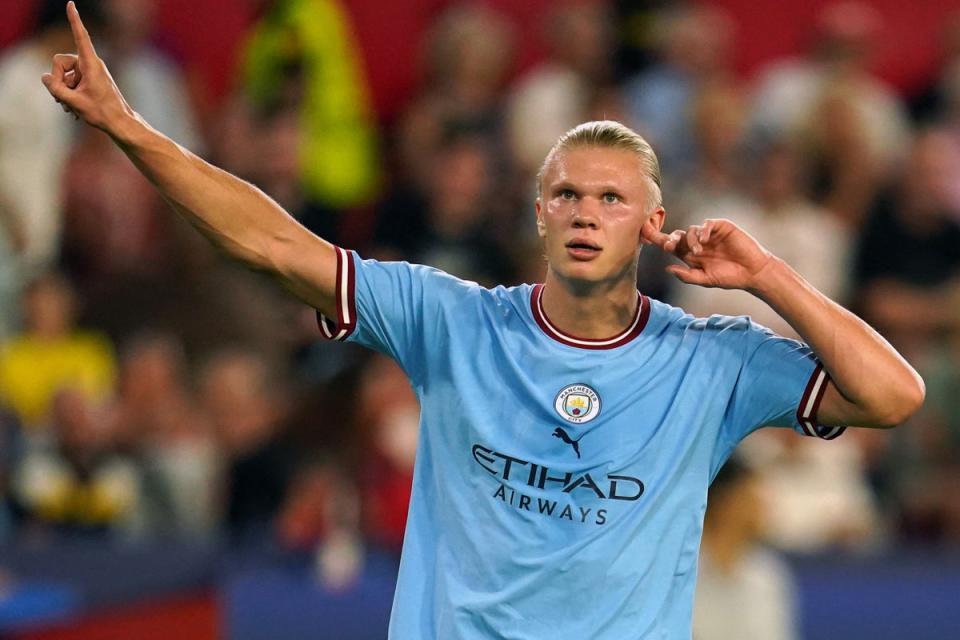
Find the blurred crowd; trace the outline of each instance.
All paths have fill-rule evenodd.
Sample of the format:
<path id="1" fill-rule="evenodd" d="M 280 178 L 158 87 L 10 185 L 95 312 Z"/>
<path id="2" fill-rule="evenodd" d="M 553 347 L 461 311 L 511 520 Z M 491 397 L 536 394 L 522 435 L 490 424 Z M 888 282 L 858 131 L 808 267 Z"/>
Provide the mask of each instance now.
<path id="1" fill-rule="evenodd" d="M 806 50 L 744 78 L 733 69 L 733 52 L 745 34 L 725 12 L 707 5 L 566 0 L 550 4 L 541 28 L 546 56 L 522 72 L 516 67 L 517 25 L 483 2 L 442 4 L 420 47 L 420 81 L 400 115 L 385 121 L 374 115 L 346 12 L 333 0 L 264 1 L 238 64 L 234 92 L 212 112 L 197 113 L 183 71 L 156 44 L 152 0 L 77 2 L 99 50 L 128 101 L 155 127 L 216 164 L 256 184 L 314 232 L 369 257 L 418 261 L 487 285 L 540 281 L 545 270 L 532 210 L 535 173 L 557 136 L 582 120 L 623 120 L 649 139 L 662 161 L 667 226 L 674 229 L 710 217 L 731 217 L 824 292 L 866 318 L 922 372 L 927 384 L 927 405 L 910 423 L 890 433 L 855 430 L 828 444 L 767 428 L 746 441 L 738 461 L 762 484 L 763 532 L 752 536 L 793 553 L 960 544 L 960 428 L 960 13 L 942 20 L 939 67 L 922 91 L 902 96 L 873 75 L 873 55 L 886 25 L 870 4 L 839 2 L 819 11 Z M 313 313 L 264 278 L 228 263 L 175 215 L 106 136 L 63 115 L 38 82 L 53 53 L 73 49 L 61 2 L 43 2 L 30 36 L 0 52 L 0 539 L 70 535 L 142 538 L 170 536 L 271 545 L 315 554 L 323 576 L 336 583 L 356 572 L 365 544 L 399 552 L 417 442 L 418 404 L 402 372 L 389 360 L 350 346 L 320 343 Z M 793 329 L 749 294 L 683 286 L 665 276 L 665 257 L 648 249 L 642 256 L 640 289 L 695 314 L 746 314 L 788 336 Z M 705 571 L 733 561 L 709 521 L 705 549 L 725 550 Z"/>

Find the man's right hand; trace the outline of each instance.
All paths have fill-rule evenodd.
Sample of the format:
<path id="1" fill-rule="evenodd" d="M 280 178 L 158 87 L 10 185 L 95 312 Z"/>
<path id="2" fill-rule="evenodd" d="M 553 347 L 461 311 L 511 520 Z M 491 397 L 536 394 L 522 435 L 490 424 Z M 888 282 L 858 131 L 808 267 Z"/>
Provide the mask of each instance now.
<path id="1" fill-rule="evenodd" d="M 52 71 L 42 75 L 42 82 L 50 93 L 63 107 L 96 128 L 112 133 L 111 128 L 125 117 L 133 113 L 121 94 L 102 59 L 97 56 L 94 46 L 73 1 L 67 3 L 66 11 L 77 50 L 77 54 L 56 54 L 53 59 Z"/>

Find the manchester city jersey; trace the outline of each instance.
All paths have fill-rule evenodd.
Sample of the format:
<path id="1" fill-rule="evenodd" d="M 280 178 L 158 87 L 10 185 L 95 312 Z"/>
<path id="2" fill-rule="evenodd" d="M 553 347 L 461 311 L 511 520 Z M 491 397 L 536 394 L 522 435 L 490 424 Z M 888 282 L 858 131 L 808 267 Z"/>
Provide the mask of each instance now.
<path id="1" fill-rule="evenodd" d="M 777 336 L 744 317 L 695 318 L 674 307 L 640 295 L 636 317 L 626 331 L 607 340 L 579 339 L 554 327 L 541 308 L 542 285 L 487 289 L 423 266 L 363 260 L 338 247 L 337 318 L 320 318 L 320 328 L 327 338 L 357 342 L 393 357 L 407 373 L 421 403 L 421 425 L 410 508 L 389 632 L 391 640 L 457 639 L 689 640 L 696 566 L 708 485 L 737 444 L 761 425 L 790 427 L 804 435 L 834 438 L 843 428 L 818 426 L 815 413 L 829 378 L 805 344 Z"/>

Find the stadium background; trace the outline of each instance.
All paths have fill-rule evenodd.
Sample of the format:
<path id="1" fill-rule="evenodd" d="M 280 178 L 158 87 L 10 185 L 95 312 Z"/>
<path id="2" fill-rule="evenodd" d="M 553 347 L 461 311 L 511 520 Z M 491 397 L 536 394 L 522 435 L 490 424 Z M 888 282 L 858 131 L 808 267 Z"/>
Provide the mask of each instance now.
<path id="1" fill-rule="evenodd" d="M 743 617 L 792 602 L 800 638 L 954 638 L 960 625 L 960 402 L 960 9 L 955 2 L 635 2 L 274 0 L 104 0 L 92 37 L 131 103 L 151 122 L 212 161 L 254 182 L 320 234 L 370 256 L 423 261 L 485 283 L 535 281 L 543 270 L 531 223 L 531 177 L 549 142 L 573 123 L 600 116 L 622 119 L 650 137 L 663 162 L 669 226 L 720 214 L 738 219 L 818 286 L 864 315 L 907 355 L 928 381 L 928 402 L 919 416 L 893 433 L 853 433 L 824 446 L 770 433 L 750 440 L 741 452 L 764 485 L 757 513 L 728 516 L 764 523 L 741 531 L 744 549 L 761 543 L 780 554 L 773 576 L 795 594 L 778 602 L 756 601 Z M 348 346 L 321 344 L 310 312 L 273 289 L 270 282 L 226 263 L 171 215 L 103 135 L 73 125 L 44 94 L 34 67 L 63 36 L 58 26 L 35 27 L 43 1 L 1 0 L 0 5 L 0 611 L 0 634 L 20 638 L 384 637 L 409 488 L 418 407 L 401 374 L 392 363 Z M 647 292 L 695 311 L 749 312 L 788 333 L 768 311 L 739 297 L 681 290 L 663 277 L 657 255 L 647 255 L 639 284 Z"/>

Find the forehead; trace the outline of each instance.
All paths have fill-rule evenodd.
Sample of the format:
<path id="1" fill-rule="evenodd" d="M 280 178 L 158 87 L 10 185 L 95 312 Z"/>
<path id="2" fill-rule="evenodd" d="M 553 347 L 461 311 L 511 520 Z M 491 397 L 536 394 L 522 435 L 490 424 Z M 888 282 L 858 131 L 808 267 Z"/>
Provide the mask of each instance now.
<path id="1" fill-rule="evenodd" d="M 584 146 L 564 149 L 557 152 L 547 160 L 543 176 L 543 187 L 563 183 L 568 183 L 587 188 L 594 186 L 613 186 L 626 190 L 646 190 L 647 179 L 641 159 L 636 153 L 628 149 L 594 146 Z"/>

